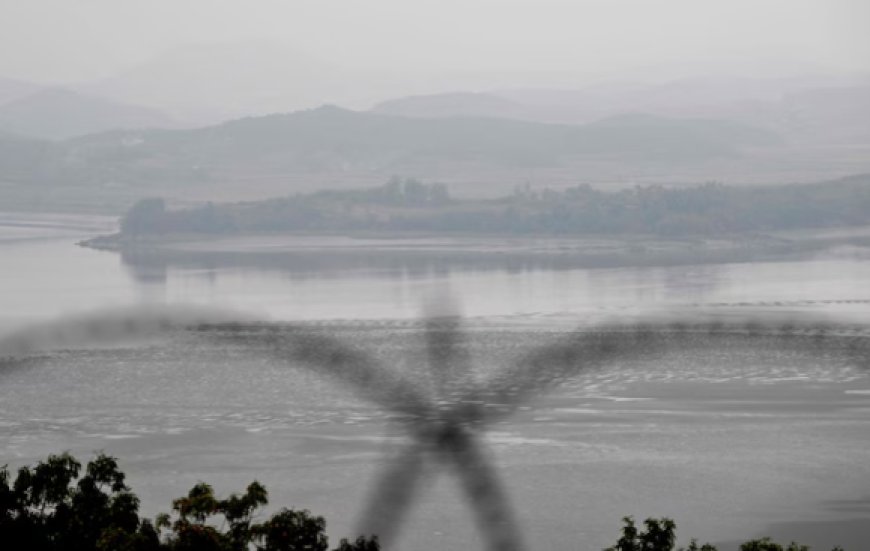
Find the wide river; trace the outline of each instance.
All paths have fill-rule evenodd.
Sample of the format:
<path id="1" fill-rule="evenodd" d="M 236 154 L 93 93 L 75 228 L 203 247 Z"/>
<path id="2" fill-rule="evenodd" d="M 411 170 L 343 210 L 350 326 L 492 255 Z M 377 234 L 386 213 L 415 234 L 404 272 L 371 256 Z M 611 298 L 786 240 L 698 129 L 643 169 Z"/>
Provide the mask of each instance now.
<path id="1" fill-rule="evenodd" d="M 119 254 L 75 247 L 78 240 L 112 230 L 113 220 L 92 217 L 0 214 L 0 336 L 32 324 L 99 308 L 153 303 L 202 304 L 242 310 L 268 321 L 304 322 L 412 373 L 421 363 L 422 327 L 412 320 L 431 310 L 461 314 L 466 329 L 462 345 L 477 376 L 491 373 L 570 326 L 651 312 L 727 312 L 733 316 L 784 312 L 858 322 L 870 321 L 870 254 L 859 249 L 837 249 L 799 260 L 668 267 L 584 268 L 537 254 L 513 255 L 513 241 L 481 242 L 457 255 L 449 239 L 381 242 L 326 238 L 229 242 L 223 251 L 196 245 L 170 253 Z M 638 358 L 573 376 L 488 427 L 481 437 L 511 499 L 530 549 L 599 549 L 616 541 L 622 515 L 675 517 L 681 544 L 692 537 L 720 543 L 770 532 L 830 547 L 837 542 L 858 551 L 870 525 L 870 379 L 867 359 L 833 348 L 754 347 L 719 343 L 707 349 L 694 347 L 648 362 Z M 327 517 L 332 540 L 351 534 L 386 460 L 403 452 L 408 438 L 395 413 L 314 370 L 285 365 L 236 344 L 209 343 L 183 333 L 151 344 L 60 350 L 2 364 L 0 378 L 0 462 L 15 467 L 66 449 L 85 460 L 97 449 L 119 457 L 146 515 L 162 511 L 199 479 L 211 483 L 220 494 L 239 491 L 255 477 L 269 488 L 272 506 L 303 507 Z M 445 470 L 421 489 L 396 549 L 480 549 L 482 540 L 453 472 Z M 542 240 L 523 244 L 527 251 L 552 245 Z"/>

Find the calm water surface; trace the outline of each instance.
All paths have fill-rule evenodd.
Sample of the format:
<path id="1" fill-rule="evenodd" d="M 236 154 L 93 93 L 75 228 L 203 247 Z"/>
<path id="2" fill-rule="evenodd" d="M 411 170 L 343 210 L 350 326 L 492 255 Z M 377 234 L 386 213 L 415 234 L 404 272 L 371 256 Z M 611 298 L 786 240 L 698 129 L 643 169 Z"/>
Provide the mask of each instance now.
<path id="1" fill-rule="evenodd" d="M 621 516 L 675 516 L 682 535 L 720 541 L 757 531 L 774 522 L 857 518 L 870 490 L 870 381 L 865 370 L 835 353 L 762 352 L 725 348 L 670 357 L 652 367 L 638 361 L 574 379 L 491 429 L 485 438 L 514 498 L 525 530 L 537 549 L 599 549 L 615 541 Z M 287 254 L 196 253 L 131 257 L 72 246 L 77 240 L 111 229 L 111 219 L 5 215 L 0 232 L 0 332 L 70 312 L 153 301 L 213 304 L 252 311 L 272 320 L 346 320 L 344 337 L 370 349 L 391 364 L 410 368 L 422 342 L 418 331 L 390 321 L 376 339 L 353 328 L 370 320 L 400 320 L 417 317 L 423 304 L 449 295 L 460 307 L 471 328 L 468 347 L 479 369 L 495 368 L 514 354 L 547 342 L 540 329 L 559 323 L 651 309 L 723 307 L 823 312 L 836 318 L 866 319 L 870 294 L 870 263 L 860 251 L 833 251 L 802 261 L 649 268 L 582 269 L 561 267 L 538 257 L 414 256 L 380 251 L 376 257 Z M 405 437 L 390 415 L 319 374 L 252 357 L 241 350 L 206 346 L 181 336 L 146 348 L 64 351 L 13 365 L 0 374 L 0 461 L 18 465 L 67 448 L 84 458 L 97 448 L 120 456 L 147 514 L 168 509 L 169 501 L 203 478 L 223 493 L 240 490 L 255 476 L 266 484 L 276 505 L 307 507 L 329 518 L 332 536 L 348 535 L 382 459 L 400 450 Z M 401 549 L 471 549 L 479 541 L 454 483 L 446 476 L 428 488 L 412 515 Z"/>
<path id="2" fill-rule="evenodd" d="M 392 246 L 373 255 L 365 252 L 331 254 L 274 252 L 226 253 L 188 251 L 143 255 L 123 255 L 73 246 L 76 241 L 112 229 L 112 220 L 97 218 L 23 221 L 18 217 L 0 216 L 0 250 L 3 260 L 0 276 L 0 323 L 7 325 L 100 307 L 148 302 L 195 303 L 235 307 L 280 320 L 373 319 L 404 319 L 417 317 L 425 302 L 451 295 L 465 316 L 570 316 L 606 310 L 665 308 L 671 306 L 782 302 L 834 312 L 862 314 L 867 308 L 862 302 L 870 299 L 870 254 L 856 250 L 831 251 L 806 260 L 787 262 L 758 262 L 712 265 L 595 269 L 557 268 L 563 264 L 540 255 L 513 256 L 475 254 L 410 256 Z M 308 238 L 304 247 L 316 247 L 318 241 Z M 506 244 L 494 241 L 492 248 L 497 250 Z"/>

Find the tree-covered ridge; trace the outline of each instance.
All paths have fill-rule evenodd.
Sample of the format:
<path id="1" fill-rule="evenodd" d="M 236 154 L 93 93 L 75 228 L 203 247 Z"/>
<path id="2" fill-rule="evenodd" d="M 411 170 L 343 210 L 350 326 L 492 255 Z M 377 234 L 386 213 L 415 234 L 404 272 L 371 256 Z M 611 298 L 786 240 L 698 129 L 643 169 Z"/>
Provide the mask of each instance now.
<path id="1" fill-rule="evenodd" d="M 380 187 L 358 190 L 316 192 L 256 202 L 214 205 L 176 211 L 168 210 L 161 199 L 146 199 L 133 206 L 122 219 L 122 233 L 129 237 L 179 233 L 245 233 L 278 231 L 331 232 L 341 231 L 432 232 L 575 235 L 598 234 L 703 235 L 837 227 L 870 224 L 870 174 L 813 184 L 755 187 L 737 187 L 714 183 L 682 188 L 644 185 L 618 191 L 603 191 L 584 184 L 559 191 L 519 189 L 511 196 L 488 200 L 459 200 L 451 198 L 445 185 L 395 178 Z"/>

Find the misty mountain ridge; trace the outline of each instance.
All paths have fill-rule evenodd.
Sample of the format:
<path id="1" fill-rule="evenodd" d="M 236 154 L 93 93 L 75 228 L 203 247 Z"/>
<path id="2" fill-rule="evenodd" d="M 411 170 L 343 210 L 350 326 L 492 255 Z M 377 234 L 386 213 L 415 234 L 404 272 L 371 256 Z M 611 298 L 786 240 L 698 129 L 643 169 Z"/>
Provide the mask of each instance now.
<path id="1" fill-rule="evenodd" d="M 380 114 L 411 117 L 428 118 L 453 117 L 484 117 L 534 120 L 534 115 L 526 105 L 489 93 L 453 92 L 449 93 L 412 96 L 384 101 L 372 107 L 371 111 Z"/>
<path id="2" fill-rule="evenodd" d="M 9 133 L 36 138 L 49 139 L 62 139 L 116 129 L 125 129 L 178 126 L 176 122 L 166 115 L 155 110 L 133 105 L 119 103 L 101 98 L 83 95 L 72 91 L 58 88 L 46 88 L 29 95 L 0 105 L 0 129 Z"/>
<path id="3" fill-rule="evenodd" d="M 565 90 L 540 88 L 495 90 L 478 94 L 449 93 L 397 98 L 379 103 L 371 109 L 375 112 L 423 118 L 462 116 L 492 116 L 538 122 L 569 124 L 585 124 L 627 113 L 644 113 L 672 118 L 719 119 L 767 129 L 802 143 L 823 144 L 870 143 L 870 78 L 859 76 L 844 77 L 812 77 L 769 79 L 726 77 L 698 77 L 681 79 L 654 85 L 628 82 L 603 83 L 576 90 Z"/>
<path id="4" fill-rule="evenodd" d="M 116 100 L 151 107 L 168 113 L 176 119 L 197 124 L 210 124 L 243 116 L 292 111 L 342 99 L 341 92 L 348 82 L 341 70 L 308 54 L 268 42 L 248 42 L 191 44 L 174 48 L 158 56 L 107 79 L 82 85 L 79 90 Z"/>
<path id="5" fill-rule="evenodd" d="M 207 172 L 220 171 L 221 167 L 249 165 L 258 169 L 351 170 L 402 170 L 409 163 L 474 161 L 505 166 L 554 165 L 567 158 L 587 157 L 616 159 L 630 157 L 682 160 L 737 155 L 743 148 L 780 145 L 783 141 L 774 133 L 737 124 L 700 120 L 675 121 L 658 117 L 631 116 L 584 126 L 561 125 L 493 118 L 458 117 L 434 119 L 420 119 L 353 111 L 333 106 L 324 106 L 316 109 L 234 120 L 219 125 L 189 130 L 159 130 L 135 132 L 117 132 L 83 137 L 67 143 L 67 148 L 80 159 L 102 160 L 130 167 L 138 164 L 193 166 Z"/>
<path id="6" fill-rule="evenodd" d="M 41 89 L 40 85 L 16 79 L 0 76 L 0 105 L 16 100 L 34 93 Z"/>
<path id="7" fill-rule="evenodd" d="M 422 119 L 376 114 L 328 106 L 297 112 L 239 119 L 213 126 L 190 129 L 115 130 L 56 142 L 10 138 L 0 140 L 0 189 L 5 201 L 38 208 L 72 195 L 80 207 L 112 210 L 137 198 L 157 195 L 187 201 L 252 199 L 334 187 L 354 188 L 374 184 L 396 174 L 416 175 L 449 183 L 459 196 L 488 196 L 506 192 L 537 174 L 538 181 L 576 183 L 579 178 L 596 181 L 608 170 L 641 171 L 653 166 L 673 177 L 675 167 L 685 171 L 681 176 L 699 181 L 716 177 L 708 168 L 726 161 L 744 168 L 751 157 L 743 157 L 760 149 L 781 149 L 782 141 L 775 133 L 720 121 L 692 120 L 674 121 L 659 117 L 630 116 L 583 126 L 561 125 L 504 119 L 463 117 Z"/>
<path id="8" fill-rule="evenodd" d="M 247 116 L 287 113 L 328 103 L 356 107 L 371 105 L 374 113 L 424 118 L 465 117 L 488 117 L 561 124 L 584 124 L 624 113 L 639 112 L 675 118 L 725 119 L 774 131 L 794 141 L 820 145 L 870 142 L 870 111 L 862 98 L 870 88 L 870 75 L 813 75 L 797 77 L 765 78 L 715 75 L 686 77 L 662 82 L 604 81 L 573 89 L 547 88 L 552 81 L 542 77 L 532 87 L 517 77 L 517 87 L 496 84 L 497 78 L 487 87 L 484 80 L 476 86 L 457 78 L 421 79 L 414 76 L 359 69 L 349 70 L 318 58 L 318 51 L 307 52 L 269 41 L 248 41 L 189 44 L 172 49 L 102 80 L 67 86 L 82 94 L 110 99 L 115 102 L 154 109 L 187 126 L 210 125 Z M 0 77 L 0 104 L 35 93 L 34 85 Z M 433 93 L 432 89 L 448 81 L 459 87 L 448 93 Z M 840 90 L 828 100 L 813 99 L 824 91 Z M 115 127 L 131 127 L 126 122 Z"/>
<path id="9" fill-rule="evenodd" d="M 266 41 L 251 41 L 196 43 L 176 47 L 105 79 L 71 86 L 75 91 L 159 110 L 186 124 L 208 125 L 245 116 L 292 112 L 331 103 L 358 108 L 372 104 L 375 112 L 419 117 L 484 116 L 569 124 L 585 123 L 624 112 L 646 112 L 671 117 L 730 118 L 785 133 L 790 127 L 773 125 L 789 115 L 781 103 L 785 96 L 812 89 L 870 87 L 869 75 L 828 75 L 770 78 L 713 75 L 688 77 L 659 82 L 604 81 L 573 89 L 553 89 L 554 81 L 543 76 L 537 79 L 525 77 L 485 79 L 476 85 L 454 75 L 422 79 L 412 74 L 395 74 L 374 69 L 348 69 L 320 59 L 318 51 L 309 52 Z M 434 93 L 443 83 L 452 83 L 452 93 Z M 0 80 L 0 104 L 4 93 Z"/>

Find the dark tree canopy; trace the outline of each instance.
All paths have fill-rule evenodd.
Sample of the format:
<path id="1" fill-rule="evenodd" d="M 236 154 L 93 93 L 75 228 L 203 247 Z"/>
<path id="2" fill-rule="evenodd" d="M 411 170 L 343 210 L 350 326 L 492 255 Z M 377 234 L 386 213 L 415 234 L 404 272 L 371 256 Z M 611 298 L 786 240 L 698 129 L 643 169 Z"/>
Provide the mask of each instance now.
<path id="1" fill-rule="evenodd" d="M 262 507 L 268 504 L 268 491 L 256 480 L 247 486 L 245 492 L 220 499 L 209 484 L 198 482 L 186 495 L 172 501 L 172 514 L 159 514 L 154 522 L 139 517 L 139 499 L 125 483 L 125 476 L 114 457 L 100 454 L 87 464 L 81 477 L 81 463 L 67 453 L 52 456 L 32 467 L 21 467 L 13 479 L 6 467 L 0 469 L 0 542 L 3 549 L 38 551 L 249 551 L 327 551 L 326 520 L 305 510 L 282 509 L 262 523 L 255 523 L 254 518 Z M 359 537 L 353 545 L 342 539 L 337 549 L 343 551 L 379 551 L 378 539 Z"/>

